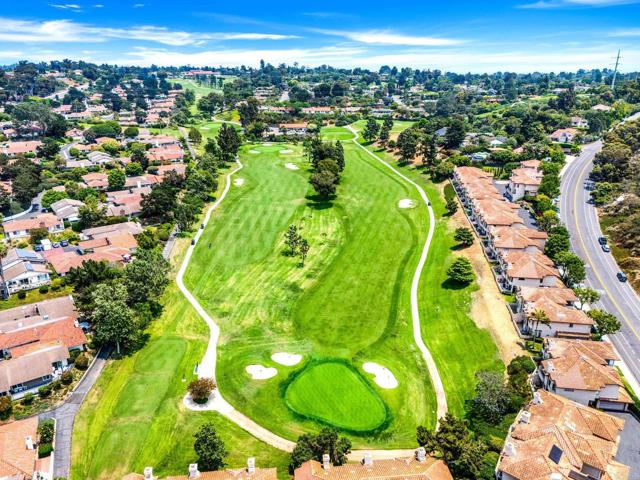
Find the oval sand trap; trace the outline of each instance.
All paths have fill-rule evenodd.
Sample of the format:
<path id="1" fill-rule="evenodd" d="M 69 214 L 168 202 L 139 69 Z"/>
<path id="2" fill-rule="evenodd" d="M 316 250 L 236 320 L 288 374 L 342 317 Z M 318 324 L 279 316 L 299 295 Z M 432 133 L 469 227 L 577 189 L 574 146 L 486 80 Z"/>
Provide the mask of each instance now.
<path id="1" fill-rule="evenodd" d="M 398 387 L 398 382 L 393 374 L 387 368 L 380 365 L 376 363 L 371 362 L 363 363 L 363 368 L 365 372 L 375 375 L 374 380 L 376 384 L 382 388 L 387 389 L 394 389 Z"/>
<path id="2" fill-rule="evenodd" d="M 244 179 L 242 178 L 238 178 L 234 180 L 234 185 L 237 186 L 242 186 L 244 183 Z"/>
<path id="3" fill-rule="evenodd" d="M 245 369 L 248 374 L 255 380 L 261 380 L 268 379 L 274 377 L 277 373 L 277 369 L 272 367 L 266 367 L 262 365 L 256 364 L 248 365 Z"/>
<path id="4" fill-rule="evenodd" d="M 398 207 L 402 209 L 414 208 L 416 205 L 414 201 L 410 199 L 401 199 L 398 203 Z"/>
<path id="5" fill-rule="evenodd" d="M 302 359 L 302 355 L 283 352 L 278 352 L 271 355 L 271 359 L 277 363 L 287 366 L 292 366 L 298 364 Z"/>
<path id="6" fill-rule="evenodd" d="M 293 150 L 289 149 L 284 149 L 279 151 L 280 154 L 288 154 L 293 153 Z"/>
<path id="7" fill-rule="evenodd" d="M 286 163 L 285 166 L 287 169 L 294 170 L 299 170 L 299 167 L 296 165 L 292 163 Z"/>
<path id="8" fill-rule="evenodd" d="M 266 142 L 261 145 L 265 146 L 272 146 L 273 144 L 269 142 Z"/>
<path id="9" fill-rule="evenodd" d="M 250 152 L 248 153 L 253 154 L 259 154 L 260 152 L 260 151 L 253 149 L 248 151 Z"/>

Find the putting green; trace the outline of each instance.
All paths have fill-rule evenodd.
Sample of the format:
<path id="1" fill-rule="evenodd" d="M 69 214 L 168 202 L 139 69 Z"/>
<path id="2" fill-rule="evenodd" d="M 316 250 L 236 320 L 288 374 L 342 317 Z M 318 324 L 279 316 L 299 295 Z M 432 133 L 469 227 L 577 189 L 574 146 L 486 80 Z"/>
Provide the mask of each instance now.
<path id="1" fill-rule="evenodd" d="M 366 432 L 374 430 L 382 425 L 387 418 L 386 407 L 381 399 L 358 372 L 341 362 L 329 361 L 312 365 L 298 374 L 288 386 L 285 393 L 285 400 L 288 406 L 297 414 L 323 422 L 339 428 L 356 432 Z"/>

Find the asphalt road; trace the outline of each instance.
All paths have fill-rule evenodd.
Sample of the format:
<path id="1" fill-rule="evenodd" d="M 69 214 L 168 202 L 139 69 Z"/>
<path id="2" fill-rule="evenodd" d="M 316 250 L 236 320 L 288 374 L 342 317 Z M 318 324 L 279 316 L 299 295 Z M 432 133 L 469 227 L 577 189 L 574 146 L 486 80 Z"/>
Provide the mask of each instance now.
<path id="1" fill-rule="evenodd" d="M 612 255 L 602 251 L 598 238 L 602 235 L 595 206 L 588 203 L 590 192 L 586 187 L 589 174 L 593 166 L 594 157 L 602 148 L 602 142 L 598 141 L 584 146 L 581 155 L 567 166 L 561 181 L 560 216 L 571 235 L 572 250 L 585 261 L 587 277 L 585 284 L 601 293 L 601 300 L 597 306 L 617 316 L 622 325 L 621 331 L 609 337 L 635 377 L 640 383 L 640 298 L 628 282 L 621 283 L 616 276 L 620 269 Z"/>

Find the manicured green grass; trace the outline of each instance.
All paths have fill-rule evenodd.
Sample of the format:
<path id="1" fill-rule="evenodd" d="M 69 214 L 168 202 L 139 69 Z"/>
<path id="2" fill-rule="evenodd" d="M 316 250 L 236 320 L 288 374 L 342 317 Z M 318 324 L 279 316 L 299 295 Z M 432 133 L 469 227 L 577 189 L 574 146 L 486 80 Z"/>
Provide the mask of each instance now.
<path id="1" fill-rule="evenodd" d="M 285 395 L 285 400 L 292 410 L 303 416 L 313 418 L 350 431 L 371 431 L 382 425 L 386 418 L 385 406 L 380 398 L 357 371 L 340 362 L 334 362 L 328 361 L 311 366 L 303 371 L 288 385 Z"/>
<path id="2" fill-rule="evenodd" d="M 299 145 L 244 146 L 240 155 L 245 168 L 236 174 L 245 184 L 233 188 L 199 241 L 184 281 L 222 328 L 219 345 L 217 379 L 224 396 L 238 409 L 265 427 L 287 438 L 295 439 L 302 433 L 318 430 L 322 424 L 301 418 L 288 408 L 282 396 L 281 386 L 298 367 L 286 367 L 271 361 L 271 354 L 281 351 L 303 354 L 306 360 L 317 358 L 340 358 L 351 362 L 360 372 L 363 362 L 374 361 L 390 369 L 399 381 L 399 387 L 393 390 L 374 388 L 392 413 L 392 419 L 382 434 L 353 436 L 354 444 L 359 446 L 412 447 L 415 442 L 415 426 L 421 424 L 433 426 L 435 422 L 435 398 L 420 355 L 413 342 L 410 318 L 409 288 L 428 220 L 425 208 L 399 210 L 398 201 L 404 198 L 417 199 L 417 193 L 385 168 L 351 143 L 345 143 L 346 166 L 337 198 L 330 202 L 317 202 L 308 183 L 309 166 Z M 298 259 L 284 255 L 283 233 L 291 223 L 297 225 L 312 247 L 305 266 L 301 269 Z M 267 380 L 253 381 L 244 369 L 252 363 L 278 369 L 277 376 Z M 293 171 L 285 168 L 286 163 L 295 163 L 301 169 Z M 294 153 L 279 153 L 290 148 Z"/>
<path id="3" fill-rule="evenodd" d="M 258 466 L 277 466 L 281 479 L 287 476 L 288 455 L 259 441 L 216 412 L 195 412 L 184 409 L 181 402 L 189 382 L 195 378 L 194 366 L 201 361 L 209 336 L 208 328 L 181 293 L 175 284 L 171 284 L 163 299 L 163 315 L 151 325 L 146 345 L 138 352 L 108 365 L 84 403 L 74 424 L 71 479 L 81 480 L 121 478 L 124 474 L 134 471 L 140 473 L 146 465 L 153 465 L 155 474 L 160 476 L 185 474 L 188 464 L 197 460 L 193 447 L 193 435 L 204 422 L 212 421 L 230 453 L 226 460 L 229 467 L 240 468 L 246 465 L 247 456 L 256 456 Z M 172 262 L 175 269 L 183 257 L 190 240 L 182 237 L 175 245 L 176 256 Z"/>
<path id="4" fill-rule="evenodd" d="M 399 167 L 390 154 L 367 144 L 367 148 L 380 158 L 390 163 L 424 188 L 433 206 L 437 218 L 435 231 L 420 284 L 420 311 L 423 338 L 434 358 L 443 381 L 449 409 L 454 414 L 463 415 L 465 411 L 465 402 L 474 396 L 476 372 L 483 370 L 504 370 L 504 365 L 500 359 L 498 350 L 488 331 L 477 327 L 470 315 L 470 311 L 473 291 L 479 287 L 473 285 L 463 288 L 452 286 L 446 281 L 446 270 L 454 259 L 452 247 L 456 244 L 453 238 L 453 228 L 449 223 L 442 195 L 438 186 L 429 181 L 428 177 L 412 166 Z"/>

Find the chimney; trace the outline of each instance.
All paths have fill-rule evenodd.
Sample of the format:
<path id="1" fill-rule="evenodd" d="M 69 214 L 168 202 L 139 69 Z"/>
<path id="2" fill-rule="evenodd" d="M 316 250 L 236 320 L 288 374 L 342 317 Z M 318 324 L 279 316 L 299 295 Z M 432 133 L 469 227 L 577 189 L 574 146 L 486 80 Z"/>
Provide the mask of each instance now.
<path id="1" fill-rule="evenodd" d="M 426 451 L 424 447 L 419 447 L 415 452 L 415 457 L 418 462 L 424 462 L 426 459 Z"/>
<path id="2" fill-rule="evenodd" d="M 154 479 L 153 474 L 153 468 L 150 466 L 148 466 L 144 468 L 144 479 L 147 480 L 152 480 Z"/>
<path id="3" fill-rule="evenodd" d="M 538 390 L 533 394 L 533 403 L 537 405 L 541 405 L 543 402 L 541 395 Z"/>
<path id="4" fill-rule="evenodd" d="M 194 464 L 189 464 L 189 469 L 188 480 L 192 480 L 200 477 L 200 473 L 198 469 L 198 464 L 196 463 L 192 463 Z"/>
<path id="5" fill-rule="evenodd" d="M 520 423 L 522 423 L 526 424 L 530 423 L 531 416 L 531 412 L 527 411 L 523 411 L 521 416 L 520 419 Z"/>
<path id="6" fill-rule="evenodd" d="M 516 455 L 516 449 L 513 443 L 511 442 L 506 442 L 504 450 L 504 454 L 509 457 L 515 457 Z"/>
<path id="7" fill-rule="evenodd" d="M 34 450 L 34 444 L 31 436 L 27 436 L 25 439 L 25 445 L 27 450 Z"/>
<path id="8" fill-rule="evenodd" d="M 249 457 L 247 461 L 247 473 L 250 474 L 250 475 L 255 473 L 255 457 Z"/>
<path id="9" fill-rule="evenodd" d="M 373 460 L 372 456 L 370 452 L 366 452 L 364 455 L 363 461 L 363 465 L 369 467 L 373 465 Z"/>
<path id="10" fill-rule="evenodd" d="M 322 459 L 322 468 L 326 471 L 328 471 L 330 468 L 330 458 L 329 454 L 323 454 Z"/>

